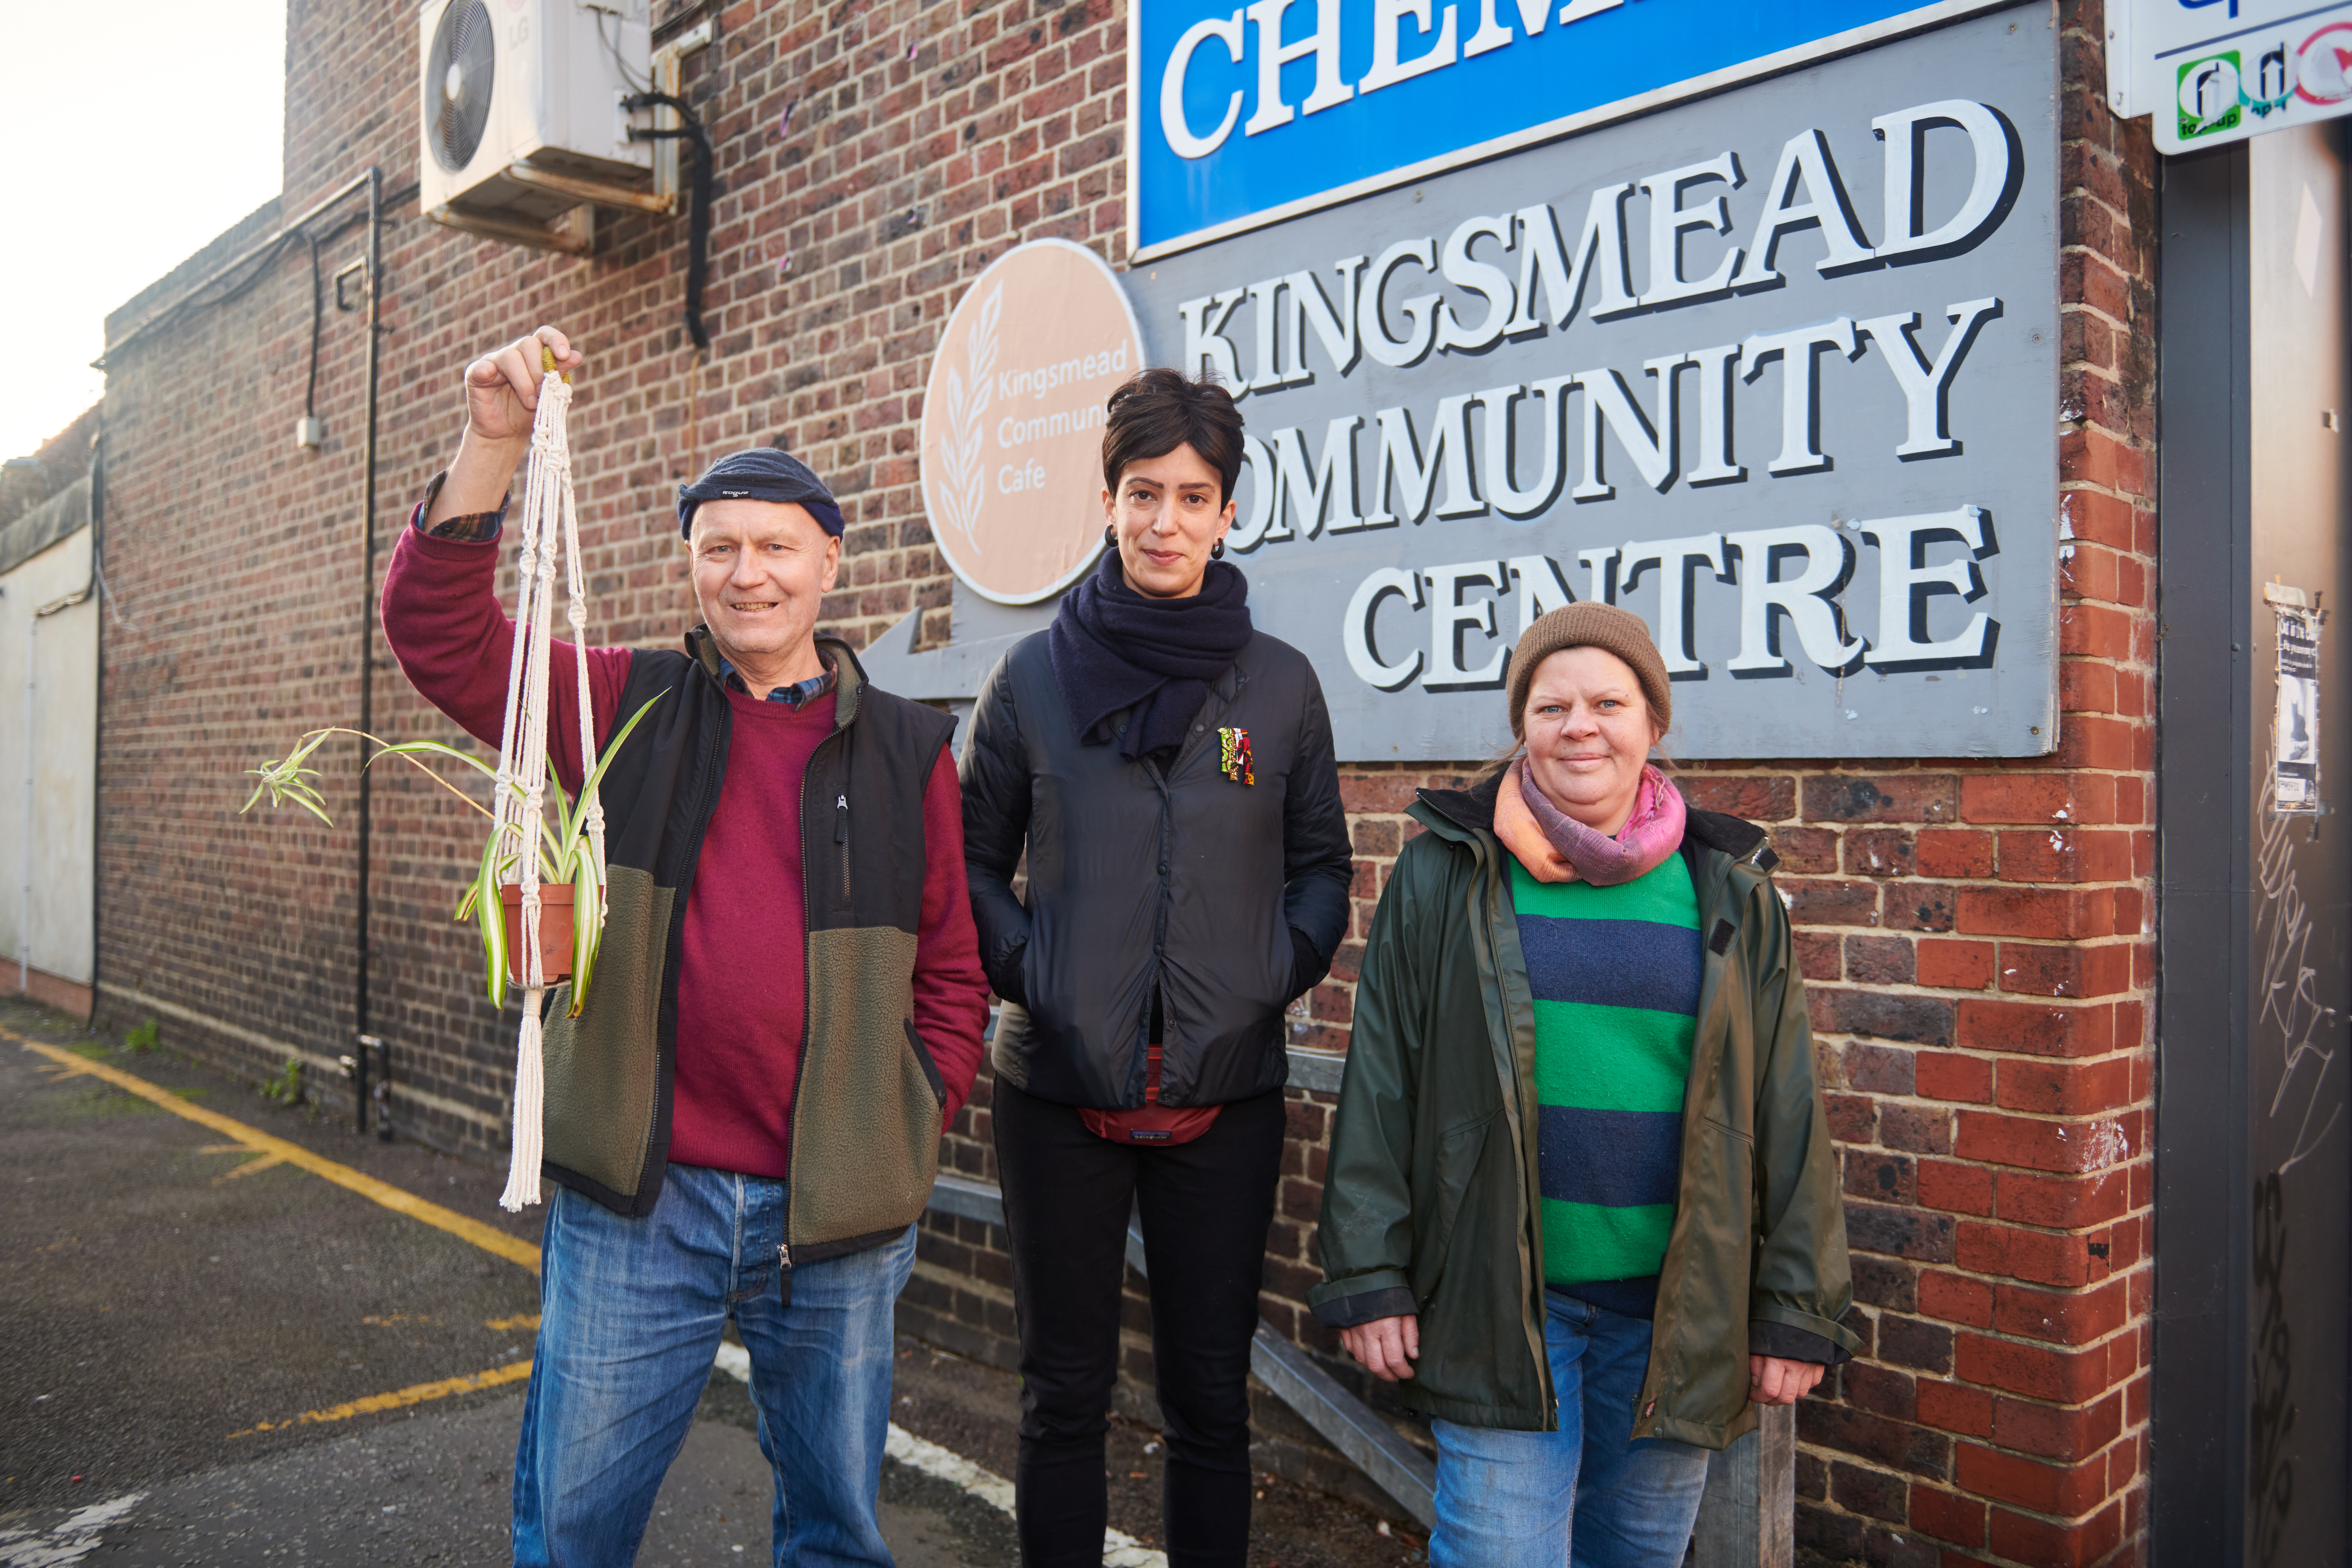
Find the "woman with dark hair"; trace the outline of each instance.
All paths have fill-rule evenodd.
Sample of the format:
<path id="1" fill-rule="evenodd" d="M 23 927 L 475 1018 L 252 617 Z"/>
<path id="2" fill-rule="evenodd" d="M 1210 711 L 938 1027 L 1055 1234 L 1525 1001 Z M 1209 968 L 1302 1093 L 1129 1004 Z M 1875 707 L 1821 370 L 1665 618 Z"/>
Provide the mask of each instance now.
<path id="1" fill-rule="evenodd" d="M 1309 1299 L 1351 1355 L 1431 1418 L 1439 1453 L 1432 1568 L 1680 1568 L 1714 1450 L 1757 1424 L 1757 1405 L 1793 1404 L 1860 1343 L 1840 1321 L 1852 1300 L 1838 1166 L 1825 1121 L 1788 912 L 1769 876 L 1778 860 L 1761 828 L 1690 805 L 1648 757 L 1672 722 L 1669 673 L 1643 621 L 1621 607 L 1588 601 L 1549 612 L 1525 631 L 1507 666 L 1508 716 L 1520 754 L 1469 790 L 1423 790 L 1409 812 L 1425 830 L 1403 848 L 1382 890 L 1360 968 L 1346 1076 L 1332 1134 L 1318 1247 L 1328 1279 Z"/>
<path id="2" fill-rule="evenodd" d="M 993 1049 L 993 1130 L 1013 1264 L 1023 1406 L 1016 1483 L 1018 1530 L 1025 1565 L 1099 1564 L 1106 1521 L 1105 1416 L 1117 1373 L 1124 1249 L 1130 1206 L 1139 1209 L 1150 1284 L 1157 1391 L 1165 1421 L 1164 1529 L 1171 1564 L 1243 1564 L 1251 1504 L 1246 1373 L 1285 1130 L 1286 1006 L 1323 977 L 1349 921 L 1351 860 L 1328 713 L 1313 668 L 1299 651 L 1252 627 L 1243 573 L 1222 557 L 1243 453 L 1242 418 L 1224 389 L 1160 368 L 1135 375 L 1108 399 L 1104 456 L 1105 555 L 1064 601 L 1053 626 L 1015 645 L 984 684 L 961 764 L 968 868 L 984 968 L 1003 1004 Z M 1011 886 L 1026 848 L 1026 898 Z"/>

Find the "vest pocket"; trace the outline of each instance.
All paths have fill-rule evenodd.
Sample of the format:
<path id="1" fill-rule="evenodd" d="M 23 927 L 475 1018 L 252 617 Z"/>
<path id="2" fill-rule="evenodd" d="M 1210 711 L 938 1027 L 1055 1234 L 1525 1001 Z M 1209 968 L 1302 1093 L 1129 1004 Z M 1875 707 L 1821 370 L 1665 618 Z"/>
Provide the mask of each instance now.
<path id="1" fill-rule="evenodd" d="M 656 885 L 649 872 L 614 865 L 608 869 L 608 904 L 594 985 L 579 1018 L 568 1017 L 569 985 L 553 993 L 544 1024 L 545 1153 L 547 1160 L 627 1198 L 636 1195 L 644 1175 L 657 1097 L 658 1016 L 674 890 Z"/>
<path id="2" fill-rule="evenodd" d="M 943 1077 L 937 1065 L 936 1060 L 911 1018 L 903 1020 L 906 1036 L 936 1100 L 943 1110 L 946 1091 Z"/>
<path id="3" fill-rule="evenodd" d="M 901 1228 L 924 1212 L 935 1174 L 944 1089 L 934 1064 L 910 1026 L 916 936 L 892 926 L 811 931 L 808 941 L 808 1034 L 794 1101 L 788 1233 L 795 1248 Z"/>

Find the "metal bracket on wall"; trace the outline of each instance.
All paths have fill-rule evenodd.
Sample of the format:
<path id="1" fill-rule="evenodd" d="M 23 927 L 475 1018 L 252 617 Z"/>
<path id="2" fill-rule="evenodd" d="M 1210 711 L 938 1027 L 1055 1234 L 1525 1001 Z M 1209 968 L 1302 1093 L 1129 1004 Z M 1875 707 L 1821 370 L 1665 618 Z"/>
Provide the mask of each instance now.
<path id="1" fill-rule="evenodd" d="M 593 244 L 593 205 L 583 205 L 556 218 L 551 225 L 535 224 L 524 219 L 500 217 L 445 205 L 434 208 L 425 216 L 436 225 L 508 244 L 573 256 L 589 255 Z"/>
<path id="2" fill-rule="evenodd" d="M 390 1060 L 388 1041 L 379 1036 L 362 1034 L 355 1037 L 355 1052 L 337 1058 L 353 1089 L 355 1131 L 364 1135 L 369 1130 L 371 1105 L 375 1109 L 378 1141 L 390 1142 L 393 1136 L 389 1107 Z"/>
<path id="3" fill-rule="evenodd" d="M 683 59 L 716 42 L 716 21 L 707 18 L 653 49 L 651 61 L 654 90 L 673 97 L 681 95 Z M 654 142 L 653 165 L 655 192 L 668 204 L 665 210 L 675 211 L 681 197 L 679 152 L 674 139 Z M 678 115 L 667 108 L 656 108 L 654 128 L 674 130 L 682 128 Z"/>
<path id="4" fill-rule="evenodd" d="M 364 294 L 357 301 L 346 296 L 346 282 L 356 280 L 364 288 L 367 262 L 363 255 L 345 264 L 332 274 L 333 295 L 335 307 L 339 312 L 352 312 L 360 309 Z"/>
<path id="5" fill-rule="evenodd" d="M 677 192 L 650 191 L 555 173 L 519 160 L 508 165 L 507 177 L 518 183 L 590 205 L 667 215 L 677 210 Z"/>

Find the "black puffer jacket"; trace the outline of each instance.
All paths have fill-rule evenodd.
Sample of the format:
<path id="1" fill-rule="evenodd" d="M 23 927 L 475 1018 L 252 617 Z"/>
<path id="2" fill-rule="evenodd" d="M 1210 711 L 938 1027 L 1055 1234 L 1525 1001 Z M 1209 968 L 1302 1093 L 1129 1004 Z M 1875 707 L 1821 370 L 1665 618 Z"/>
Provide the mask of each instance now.
<path id="1" fill-rule="evenodd" d="M 961 770 L 970 883 L 983 967 L 1004 1005 L 994 1042 L 994 1070 L 1008 1082 L 1047 1100 L 1103 1110 L 1142 1106 L 1154 987 L 1163 1007 L 1161 1103 L 1176 1107 L 1222 1104 L 1279 1088 L 1286 1079 L 1283 1007 L 1323 977 L 1349 921 L 1351 857 L 1328 712 L 1313 667 L 1297 649 L 1260 631 L 1216 681 L 1171 763 L 1122 758 L 1116 743 L 1082 745 L 1054 677 L 1045 633 L 1024 639 L 993 669 L 980 696 Z M 1221 770 L 1221 727 L 1247 731 L 1255 784 L 1245 784 Z M 1010 887 L 1026 842 L 1029 879 L 1025 906 Z"/>

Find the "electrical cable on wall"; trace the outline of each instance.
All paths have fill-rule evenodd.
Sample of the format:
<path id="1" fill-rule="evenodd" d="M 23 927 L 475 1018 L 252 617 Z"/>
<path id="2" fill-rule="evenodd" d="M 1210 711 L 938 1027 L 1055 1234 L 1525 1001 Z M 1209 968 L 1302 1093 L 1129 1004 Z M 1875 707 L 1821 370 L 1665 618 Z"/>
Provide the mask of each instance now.
<path id="1" fill-rule="evenodd" d="M 612 59 L 616 69 L 625 83 L 635 92 L 653 91 L 653 81 L 639 77 L 630 67 L 619 47 L 618 41 L 607 33 L 605 24 L 607 16 L 618 16 L 618 13 L 606 5 L 591 3 L 587 6 L 594 16 L 594 24 L 599 42 Z"/>
<path id="2" fill-rule="evenodd" d="M 323 307 L 323 288 L 319 258 L 320 238 L 316 236 L 305 232 L 310 256 L 311 292 L 311 319 L 309 365 L 304 405 L 305 420 L 316 417 L 315 396 L 320 361 Z"/>
<path id="3" fill-rule="evenodd" d="M 700 118 L 685 100 L 673 95 L 649 91 L 634 94 L 624 100 L 624 108 L 634 112 L 658 106 L 672 109 L 682 122 L 677 129 L 629 128 L 631 141 L 688 140 L 697 152 L 690 209 L 685 327 L 697 350 L 708 350 L 709 340 L 701 315 L 711 216 L 714 152 Z"/>
<path id="4" fill-rule="evenodd" d="M 364 215 L 353 215 L 312 235 L 303 220 L 279 232 L 254 252 L 241 258 L 190 291 L 125 331 L 95 363 L 102 370 L 105 358 L 125 348 L 132 341 L 173 325 L 196 311 L 230 304 L 245 297 L 265 281 L 278 260 L 298 242 L 324 246 L 366 223 Z M 383 210 L 390 211 L 416 198 L 418 187 L 413 183 L 383 198 Z"/>

